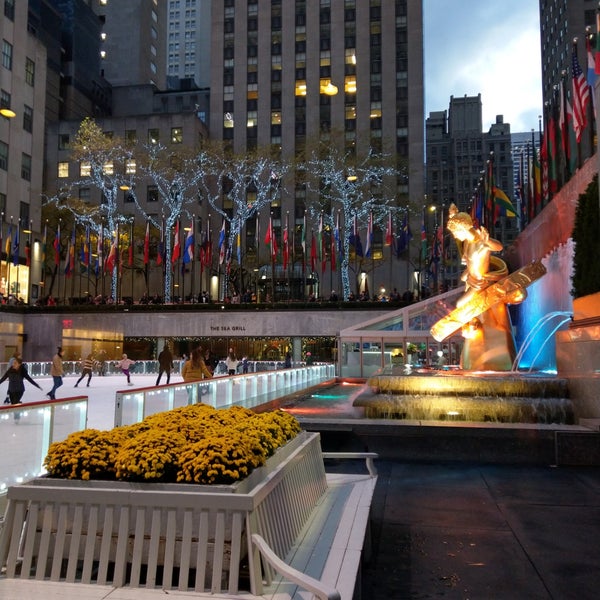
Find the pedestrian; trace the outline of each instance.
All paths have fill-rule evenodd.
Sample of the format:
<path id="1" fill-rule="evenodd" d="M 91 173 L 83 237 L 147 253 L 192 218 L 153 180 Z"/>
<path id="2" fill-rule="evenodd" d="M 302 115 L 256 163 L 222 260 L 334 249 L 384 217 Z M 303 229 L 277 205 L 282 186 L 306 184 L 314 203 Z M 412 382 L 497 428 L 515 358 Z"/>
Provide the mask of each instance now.
<path id="1" fill-rule="evenodd" d="M 314 360 L 310 351 L 306 353 L 306 357 L 305 362 L 306 366 L 310 366 L 313 365 L 314 361 Z"/>
<path id="2" fill-rule="evenodd" d="M 130 379 L 130 369 L 133 364 L 135 364 L 134 360 L 128 358 L 127 354 L 123 353 L 121 361 L 117 363 L 122 372 L 127 378 L 127 382 L 129 386 L 133 385 Z"/>
<path id="3" fill-rule="evenodd" d="M 285 356 L 284 368 L 291 368 L 292 366 L 292 360 L 291 353 L 288 351 Z"/>
<path id="4" fill-rule="evenodd" d="M 242 372 L 243 374 L 247 374 L 249 371 L 249 363 L 247 355 L 242 358 Z"/>
<path id="5" fill-rule="evenodd" d="M 236 374 L 239 361 L 236 357 L 233 348 L 230 348 L 228 355 L 225 361 L 228 371 L 228 375 L 234 375 Z"/>
<path id="6" fill-rule="evenodd" d="M 93 358 L 93 356 L 90 352 L 83 362 L 81 375 L 74 386 L 76 389 L 79 383 L 87 376 L 88 378 L 87 382 L 86 387 L 89 387 L 91 382 L 93 369 L 97 362 Z"/>
<path id="7" fill-rule="evenodd" d="M 212 375 L 207 366 L 204 359 L 205 354 L 203 348 L 199 347 L 193 350 L 192 350 L 190 358 L 184 363 L 181 373 L 184 382 L 196 381 L 204 378 L 211 379 Z M 191 401 L 193 398 L 193 385 L 188 388 L 188 396 Z"/>
<path id="8" fill-rule="evenodd" d="M 13 354 L 10 358 L 8 362 L 8 367 L 9 369 L 12 365 L 15 359 L 21 357 L 20 353 L 18 349 L 16 349 Z M 4 401 L 4 404 L 10 404 L 10 397 L 7 390 L 7 394 L 6 397 Z"/>
<path id="9" fill-rule="evenodd" d="M 26 367 L 21 358 L 16 355 L 13 360 L 11 365 L 0 379 L 0 384 L 7 379 L 9 380 L 7 392 L 11 405 L 22 404 L 21 399 L 25 391 L 24 379 L 39 389 L 41 388 L 29 375 Z M 15 421 L 19 421 L 20 416 L 18 412 L 14 415 Z"/>
<path id="10" fill-rule="evenodd" d="M 63 385 L 63 380 L 62 378 L 64 373 L 63 366 L 62 351 L 63 353 L 62 347 L 57 347 L 57 351 L 52 360 L 50 373 L 53 379 L 53 386 L 51 390 L 45 395 L 52 400 L 56 399 L 55 398 L 55 394 L 57 389 Z"/>
<path id="11" fill-rule="evenodd" d="M 158 376 L 156 382 L 156 386 L 158 386 L 160 382 L 163 373 L 167 374 L 166 375 L 166 384 L 168 385 L 170 382 L 170 375 L 173 368 L 173 357 L 169 347 L 165 344 L 158 356 L 159 369 Z"/>

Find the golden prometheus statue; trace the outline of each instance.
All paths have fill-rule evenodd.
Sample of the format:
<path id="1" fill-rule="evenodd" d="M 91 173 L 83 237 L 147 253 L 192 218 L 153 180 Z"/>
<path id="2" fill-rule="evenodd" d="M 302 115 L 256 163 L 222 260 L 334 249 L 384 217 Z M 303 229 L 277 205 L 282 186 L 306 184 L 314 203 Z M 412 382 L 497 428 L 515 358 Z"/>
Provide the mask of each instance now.
<path id="1" fill-rule="evenodd" d="M 465 282 L 465 294 L 458 300 L 456 308 L 431 327 L 431 335 L 438 341 L 442 341 L 460 329 L 465 340 L 461 357 L 461 368 L 468 370 L 482 370 L 505 371 L 511 370 L 516 354 L 515 344 L 507 305 L 521 303 L 527 296 L 526 288 L 547 272 L 541 261 L 535 261 L 509 275 L 506 263 L 492 253 L 502 250 L 502 244 L 489 236 L 489 232 L 483 227 L 474 227 L 471 217 L 452 204 L 449 209 L 448 228 L 462 251 L 462 262 L 467 266 L 460 279 Z"/>

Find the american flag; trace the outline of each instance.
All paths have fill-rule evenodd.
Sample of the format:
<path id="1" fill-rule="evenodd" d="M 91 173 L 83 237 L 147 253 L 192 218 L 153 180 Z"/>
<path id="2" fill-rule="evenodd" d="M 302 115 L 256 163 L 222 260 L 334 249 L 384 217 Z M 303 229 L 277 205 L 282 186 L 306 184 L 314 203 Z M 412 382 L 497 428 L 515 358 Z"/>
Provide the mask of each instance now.
<path id="1" fill-rule="evenodd" d="M 590 100 L 590 87 L 584 75 L 578 60 L 576 46 L 574 43 L 572 51 L 572 91 L 573 125 L 576 136 L 577 144 L 581 141 L 583 131 L 587 124 L 587 106 Z"/>

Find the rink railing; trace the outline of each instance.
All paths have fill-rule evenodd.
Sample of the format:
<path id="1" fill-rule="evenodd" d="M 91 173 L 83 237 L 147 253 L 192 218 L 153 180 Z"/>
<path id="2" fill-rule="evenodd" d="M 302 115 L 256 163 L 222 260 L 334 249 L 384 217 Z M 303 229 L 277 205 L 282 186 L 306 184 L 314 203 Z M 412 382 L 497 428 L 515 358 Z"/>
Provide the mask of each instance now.
<path id="1" fill-rule="evenodd" d="M 236 405 L 252 408 L 335 378 L 335 364 L 320 364 L 314 366 L 283 369 L 232 376 L 217 377 L 190 383 L 181 382 L 157 387 L 133 388 L 116 392 L 115 401 L 115 426 L 134 424 L 151 414 L 190 404 L 201 402 L 221 409 Z M 44 473 L 43 463 L 51 442 L 64 440 L 69 434 L 86 428 L 88 408 L 88 396 L 77 396 L 53 401 L 29 402 L 19 405 L 0 405 L 0 439 L 4 440 L 0 457 L 0 496 L 6 493 L 8 487 L 30 480 Z"/>
<path id="2" fill-rule="evenodd" d="M 117 391 L 115 405 L 115 426 L 127 425 L 137 423 L 147 416 L 156 413 L 187 405 L 201 402 L 217 408 L 228 408 L 232 406 L 242 406 L 248 408 L 254 408 L 271 401 L 335 378 L 335 364 L 320 364 L 315 366 L 293 368 L 200 380 L 186 383 L 182 382 L 154 387 Z"/>
<path id="3" fill-rule="evenodd" d="M 43 463 L 51 442 L 64 440 L 69 434 L 86 428 L 88 407 L 88 396 L 77 396 L 66 399 L 30 402 L 19 405 L 0 405 L 0 436 L 3 441 L 0 456 L 0 495 L 5 494 L 9 486 L 24 482 L 36 477 L 44 472 Z"/>

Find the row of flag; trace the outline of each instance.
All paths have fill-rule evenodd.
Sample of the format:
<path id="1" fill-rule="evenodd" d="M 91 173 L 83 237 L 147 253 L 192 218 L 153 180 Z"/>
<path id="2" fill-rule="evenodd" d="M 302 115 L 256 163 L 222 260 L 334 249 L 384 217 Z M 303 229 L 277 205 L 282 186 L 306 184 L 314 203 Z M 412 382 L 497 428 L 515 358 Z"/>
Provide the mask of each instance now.
<path id="1" fill-rule="evenodd" d="M 20 261 L 21 228 L 18 222 L 15 226 L 12 221 L 8 227 L 6 238 L 4 241 L 3 236 L 3 227 L 0 222 L 0 252 L 4 249 L 7 262 L 12 261 L 13 266 L 18 266 Z M 31 243 L 29 239 L 25 243 L 25 262 L 26 266 L 30 266 L 31 262 Z"/>
<path id="2" fill-rule="evenodd" d="M 105 239 L 103 231 L 96 235 L 95 253 L 93 252 L 89 225 L 85 229 L 85 233 L 77 246 L 75 226 L 71 231 L 63 258 L 61 242 L 61 227 L 59 223 L 55 232 L 52 247 L 56 267 L 68 278 L 79 268 L 80 273 L 93 272 L 98 276 L 103 273 L 112 273 L 116 266 L 134 266 L 134 241 L 132 227 L 124 247 L 119 241 L 119 231 Z M 306 236 L 306 216 L 301 229 L 301 240 L 303 268 L 310 264 L 311 271 L 317 271 L 319 264 L 324 273 L 328 260 L 333 271 L 337 270 L 337 258 L 343 256 L 343 246 L 338 218 L 333 229 L 326 232 L 321 216 L 317 231 L 311 230 L 310 248 L 307 253 Z M 197 245 L 193 219 L 182 240 L 180 220 L 174 224 L 170 261 L 174 267 L 180 260 L 183 268 L 196 259 L 202 270 L 213 263 L 213 248 L 210 229 L 200 232 L 200 241 Z M 281 260 L 284 270 L 288 267 L 295 242 L 295 230 L 291 235 L 288 219 L 281 233 L 281 252 L 272 219 L 270 217 L 264 241 L 269 248 L 272 262 Z M 393 219 L 390 211 L 385 234 L 385 245 L 391 247 L 391 253 L 398 258 L 406 251 L 412 236 L 406 212 L 398 230 L 393 232 Z M 368 219 L 364 248 L 355 216 L 350 242 L 356 256 L 367 258 L 372 257 L 373 233 L 373 217 L 371 213 Z M 227 221 L 223 220 L 217 243 L 219 266 L 224 264 L 229 270 L 234 249 L 229 247 L 227 232 Z M 147 221 L 143 246 L 143 264 L 148 266 L 151 261 L 150 253 L 151 243 L 151 225 Z M 167 259 L 163 225 L 154 260 L 157 266 L 165 263 Z M 44 263 L 49 249 L 47 224 L 44 229 L 41 256 Z M 237 232 L 234 242 L 238 264 L 242 263 L 241 233 Z M 259 243 L 259 222 L 257 217 L 256 228 L 256 245 Z M 8 239 L 13 240 L 11 228 Z M 18 261 L 18 245 L 15 254 Z"/>

